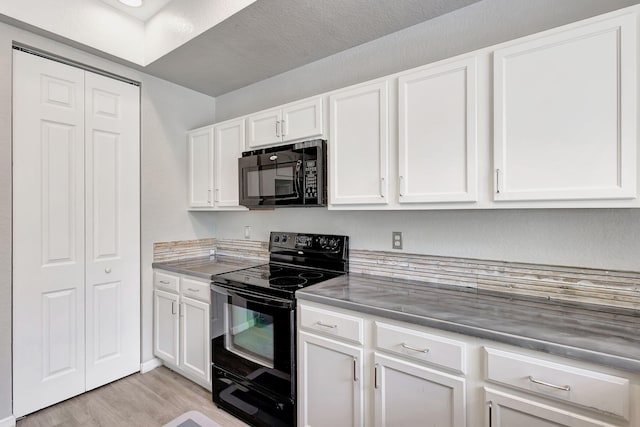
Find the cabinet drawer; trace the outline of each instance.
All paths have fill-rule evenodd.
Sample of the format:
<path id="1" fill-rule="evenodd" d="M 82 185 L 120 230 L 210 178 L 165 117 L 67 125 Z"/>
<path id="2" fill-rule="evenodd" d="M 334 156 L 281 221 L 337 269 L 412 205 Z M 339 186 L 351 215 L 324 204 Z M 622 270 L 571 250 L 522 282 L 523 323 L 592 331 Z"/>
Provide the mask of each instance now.
<path id="1" fill-rule="evenodd" d="M 401 355 L 417 361 L 424 362 L 446 368 L 459 373 L 466 373 L 466 347 L 464 343 L 446 338 L 425 333 L 420 331 L 375 321 L 376 349 Z"/>
<path id="2" fill-rule="evenodd" d="M 617 415 L 629 419 L 630 388 L 628 379 L 605 374 L 509 352 L 486 348 L 487 380 L 529 392 L 544 395 L 559 401 L 564 401 Z"/>
<path id="3" fill-rule="evenodd" d="M 154 271 L 154 284 L 155 288 L 159 289 L 163 289 L 172 292 L 179 293 L 179 276 L 169 274 L 159 271 Z"/>
<path id="4" fill-rule="evenodd" d="M 300 324 L 302 328 L 353 341 L 362 344 L 363 342 L 363 319 L 356 317 L 340 313 L 307 306 L 301 306 L 300 311 Z"/>
<path id="5" fill-rule="evenodd" d="M 206 282 L 199 281 L 182 277 L 181 289 L 182 295 L 205 302 L 209 303 L 210 299 L 210 284 Z"/>

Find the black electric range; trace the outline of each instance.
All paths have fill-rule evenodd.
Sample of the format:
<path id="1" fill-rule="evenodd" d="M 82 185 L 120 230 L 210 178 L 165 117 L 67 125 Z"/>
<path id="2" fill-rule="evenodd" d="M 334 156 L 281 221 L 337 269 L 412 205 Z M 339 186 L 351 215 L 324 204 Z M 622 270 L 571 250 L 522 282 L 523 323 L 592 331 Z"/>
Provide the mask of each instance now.
<path id="1" fill-rule="evenodd" d="M 295 291 L 302 288 L 345 274 L 348 270 L 348 236 L 280 232 L 271 232 L 269 247 L 270 256 L 268 264 L 214 276 L 211 288 L 211 323 L 210 328 L 212 351 L 212 380 L 213 400 L 217 405 L 254 426 L 296 426 L 296 314 Z"/>

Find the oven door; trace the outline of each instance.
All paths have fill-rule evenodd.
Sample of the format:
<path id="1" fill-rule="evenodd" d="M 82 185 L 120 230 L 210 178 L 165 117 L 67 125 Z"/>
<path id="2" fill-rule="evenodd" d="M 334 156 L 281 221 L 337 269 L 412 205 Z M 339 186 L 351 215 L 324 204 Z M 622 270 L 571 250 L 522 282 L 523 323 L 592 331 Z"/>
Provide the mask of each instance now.
<path id="1" fill-rule="evenodd" d="M 295 396 L 295 351 L 294 347 L 295 317 L 295 308 L 294 301 L 256 294 L 248 291 L 235 289 L 233 282 L 228 282 L 221 286 L 215 282 L 211 286 L 211 330 L 212 360 L 214 375 L 216 367 L 252 383 L 262 392 L 291 397 Z"/>
<path id="2" fill-rule="evenodd" d="M 294 151 L 277 152 L 243 157 L 239 159 L 240 204 L 249 207 L 268 207 L 278 205 L 304 205 L 304 190 L 303 153 Z"/>

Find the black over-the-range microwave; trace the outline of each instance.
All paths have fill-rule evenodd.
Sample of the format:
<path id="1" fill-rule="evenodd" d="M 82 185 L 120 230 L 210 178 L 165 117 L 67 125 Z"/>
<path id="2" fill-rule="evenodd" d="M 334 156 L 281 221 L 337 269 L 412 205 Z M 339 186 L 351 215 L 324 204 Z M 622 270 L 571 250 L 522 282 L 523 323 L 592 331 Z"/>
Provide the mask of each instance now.
<path id="1" fill-rule="evenodd" d="M 261 209 L 279 207 L 313 207 L 326 206 L 327 193 L 326 188 L 326 140 L 317 139 L 293 144 L 243 152 L 242 157 L 238 159 L 239 173 L 239 204 L 252 209 Z"/>

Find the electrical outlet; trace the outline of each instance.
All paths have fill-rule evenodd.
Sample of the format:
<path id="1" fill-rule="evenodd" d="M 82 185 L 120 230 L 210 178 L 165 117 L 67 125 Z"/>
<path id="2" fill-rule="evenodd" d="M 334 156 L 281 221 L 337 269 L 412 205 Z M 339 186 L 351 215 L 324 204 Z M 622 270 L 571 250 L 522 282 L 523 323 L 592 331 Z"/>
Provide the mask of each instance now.
<path id="1" fill-rule="evenodd" d="M 396 231 L 392 232 L 392 249 L 401 249 L 403 248 L 402 237 L 402 232 L 399 232 Z"/>
<path id="2" fill-rule="evenodd" d="M 244 229 L 244 238 L 246 239 L 250 239 L 251 235 L 251 226 L 245 226 Z"/>

